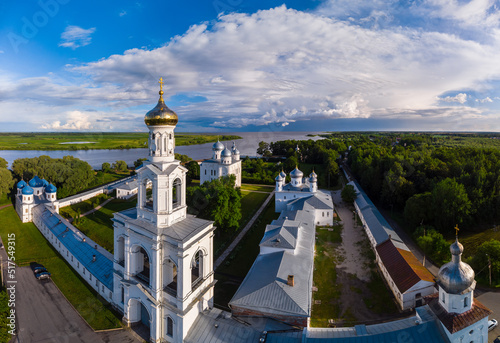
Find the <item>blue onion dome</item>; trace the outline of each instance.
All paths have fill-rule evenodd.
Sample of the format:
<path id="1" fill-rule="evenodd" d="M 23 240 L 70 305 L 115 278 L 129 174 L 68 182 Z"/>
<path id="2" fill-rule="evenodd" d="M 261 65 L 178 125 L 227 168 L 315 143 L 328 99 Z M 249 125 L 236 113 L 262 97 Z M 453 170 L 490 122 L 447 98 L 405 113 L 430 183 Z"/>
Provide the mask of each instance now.
<path id="1" fill-rule="evenodd" d="M 233 151 L 233 154 L 236 155 L 240 155 L 240 154 L 239 150 L 235 148 Z"/>
<path id="2" fill-rule="evenodd" d="M 43 186 L 45 187 L 49 185 L 49 182 L 47 180 L 43 179 L 42 180 Z"/>
<path id="3" fill-rule="evenodd" d="M 178 118 L 177 114 L 166 106 L 162 96 L 164 93 L 162 89 L 163 81 L 160 77 L 160 89 L 159 93 L 160 97 L 156 106 L 145 115 L 145 122 L 147 126 L 154 125 L 169 125 L 174 126 L 178 123 Z"/>
<path id="4" fill-rule="evenodd" d="M 57 188 L 52 184 L 48 184 L 45 188 L 45 192 L 48 193 L 55 193 L 57 192 Z"/>
<path id="5" fill-rule="evenodd" d="M 213 150 L 221 151 L 224 150 L 224 145 L 218 140 L 213 146 Z"/>
<path id="6" fill-rule="evenodd" d="M 437 278 L 437 282 L 447 293 L 454 294 L 462 294 L 469 291 L 471 287 L 474 287 L 475 281 L 475 274 L 472 268 L 467 264 L 461 261 L 461 257 L 463 250 L 463 246 L 456 240 L 450 247 L 450 251 L 452 255 L 452 261 L 442 266 L 439 271 Z"/>
<path id="7" fill-rule="evenodd" d="M 230 150 L 226 148 L 222 151 L 222 156 L 225 157 L 231 157 L 232 154 Z"/>
<path id="8" fill-rule="evenodd" d="M 34 176 L 28 183 L 28 184 L 30 187 L 34 187 L 39 188 L 37 187 L 42 187 L 44 186 L 43 182 L 38 176 Z"/>
<path id="9" fill-rule="evenodd" d="M 32 195 L 34 192 L 32 188 L 28 185 L 26 185 L 22 190 L 22 194 L 25 195 Z"/>
<path id="10" fill-rule="evenodd" d="M 26 186 L 27 186 L 27 184 L 24 180 L 20 180 L 17 184 L 17 188 L 20 189 Z"/>
<path id="11" fill-rule="evenodd" d="M 301 171 L 296 167 L 290 174 L 290 175 L 292 178 L 296 178 L 303 177 L 303 172 Z"/>
<path id="12" fill-rule="evenodd" d="M 281 175 L 281 173 L 279 174 L 278 175 L 275 179 L 277 181 L 282 182 L 283 181 L 283 177 Z"/>
<path id="13" fill-rule="evenodd" d="M 284 178 L 286 177 L 286 175 L 283 170 L 282 170 L 280 174 L 281 177 Z"/>

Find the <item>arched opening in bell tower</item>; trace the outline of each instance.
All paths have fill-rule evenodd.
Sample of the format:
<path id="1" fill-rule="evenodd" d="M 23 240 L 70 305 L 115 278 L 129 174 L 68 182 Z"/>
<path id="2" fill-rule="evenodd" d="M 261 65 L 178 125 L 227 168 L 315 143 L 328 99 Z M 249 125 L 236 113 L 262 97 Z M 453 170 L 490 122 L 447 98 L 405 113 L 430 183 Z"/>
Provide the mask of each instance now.
<path id="1" fill-rule="evenodd" d="M 180 178 L 176 178 L 173 183 L 172 192 L 172 209 L 174 209 L 182 205 L 182 182 Z"/>
<path id="2" fill-rule="evenodd" d="M 168 293 L 173 296 L 177 296 L 177 276 L 178 272 L 177 265 L 170 259 L 168 259 L 163 265 L 164 288 L 164 291 Z"/>
<path id="3" fill-rule="evenodd" d="M 193 290 L 198 287 L 203 279 L 203 271 L 204 273 L 203 266 L 203 252 L 199 249 L 194 256 L 192 261 L 191 264 L 191 274 L 192 288 Z"/>
<path id="4" fill-rule="evenodd" d="M 117 241 L 116 247 L 117 255 L 116 254 L 117 259 L 117 263 L 121 265 L 122 266 L 124 266 L 125 257 L 124 248 L 125 244 L 125 240 L 123 236 L 120 236 Z"/>
<path id="5" fill-rule="evenodd" d="M 150 258 L 146 250 L 142 247 L 135 247 L 133 255 L 135 258 L 135 275 L 139 281 L 149 287 L 150 283 Z"/>
<path id="6" fill-rule="evenodd" d="M 141 184 L 139 185 L 138 196 L 139 208 L 149 210 L 149 211 L 153 211 L 154 204 L 153 199 L 153 187 L 152 189 L 153 184 L 151 180 L 146 178 L 146 179 L 142 180 Z"/>

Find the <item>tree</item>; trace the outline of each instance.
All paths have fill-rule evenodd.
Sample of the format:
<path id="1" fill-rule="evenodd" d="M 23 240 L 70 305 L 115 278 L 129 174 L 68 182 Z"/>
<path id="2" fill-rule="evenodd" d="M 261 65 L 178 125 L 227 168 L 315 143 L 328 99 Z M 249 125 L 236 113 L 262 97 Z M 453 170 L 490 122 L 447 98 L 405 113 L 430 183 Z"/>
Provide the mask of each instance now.
<path id="1" fill-rule="evenodd" d="M 14 180 L 11 171 L 7 169 L 7 164 L 6 160 L 0 157 L 0 196 L 2 196 L 9 193 L 14 184 Z"/>
<path id="2" fill-rule="evenodd" d="M 241 196 L 239 188 L 235 189 L 235 181 L 236 179 L 234 175 L 224 177 L 207 182 L 200 186 L 188 188 L 187 200 L 191 211 L 201 217 L 209 220 L 213 220 L 220 231 L 224 231 L 238 228 L 241 217 Z"/>
<path id="3" fill-rule="evenodd" d="M 417 229 L 415 233 L 417 244 L 423 249 L 424 253 L 432 259 L 435 263 L 439 264 L 443 263 L 450 258 L 449 253 L 449 246 L 448 242 L 444 239 L 443 235 L 431 227 L 427 226 L 422 226 Z"/>
<path id="4" fill-rule="evenodd" d="M 341 196 L 344 202 L 351 204 L 354 202 L 357 197 L 357 195 L 354 186 L 347 184 L 343 189 L 341 193 Z"/>
<path id="5" fill-rule="evenodd" d="M 434 210 L 434 221 L 439 230 L 451 230 L 456 224 L 460 224 L 469 218 L 471 204 L 464 186 L 456 182 L 454 179 L 446 178 L 438 183 L 432 190 L 432 207 Z"/>
<path id="6" fill-rule="evenodd" d="M 200 179 L 200 167 L 197 161 L 191 161 L 186 164 L 187 170 L 188 168 L 187 177 L 191 180 L 196 179 Z"/>
<path id="7" fill-rule="evenodd" d="M 259 147 L 257 149 L 257 154 L 262 155 L 260 156 L 265 156 L 268 151 L 270 155 L 270 149 L 269 151 L 270 146 L 269 143 L 262 141 L 260 142 L 259 143 Z"/>
<path id="8" fill-rule="evenodd" d="M 298 163 L 298 161 L 296 157 L 294 156 L 290 156 L 284 163 L 284 167 L 285 169 L 290 171 L 297 167 Z"/>
<path id="9" fill-rule="evenodd" d="M 136 169 L 142 165 L 145 160 L 146 162 L 147 158 L 140 158 L 135 161 L 134 162 L 134 169 Z"/>
<path id="10" fill-rule="evenodd" d="M 496 283 L 500 282 L 500 241 L 492 239 L 481 244 L 471 260 L 471 265 L 475 271 L 479 271 L 484 269 L 489 263 L 491 260 L 491 269 L 492 279 Z M 482 274 L 481 279 L 489 281 L 489 271 L 487 267 L 484 274 Z"/>
<path id="11" fill-rule="evenodd" d="M 116 171 L 116 172 L 125 171 L 127 170 L 127 165 L 125 161 L 121 160 L 117 160 L 112 166 L 112 169 Z"/>
<path id="12" fill-rule="evenodd" d="M 412 228 L 422 224 L 423 223 L 427 224 L 433 219 L 432 214 L 432 194 L 429 192 L 424 192 L 426 193 L 416 194 L 407 200 L 404 210 L 404 215 L 407 222 Z"/>
<path id="13" fill-rule="evenodd" d="M 106 162 L 102 164 L 102 171 L 105 172 L 109 172 L 111 170 L 111 166 L 110 163 Z"/>

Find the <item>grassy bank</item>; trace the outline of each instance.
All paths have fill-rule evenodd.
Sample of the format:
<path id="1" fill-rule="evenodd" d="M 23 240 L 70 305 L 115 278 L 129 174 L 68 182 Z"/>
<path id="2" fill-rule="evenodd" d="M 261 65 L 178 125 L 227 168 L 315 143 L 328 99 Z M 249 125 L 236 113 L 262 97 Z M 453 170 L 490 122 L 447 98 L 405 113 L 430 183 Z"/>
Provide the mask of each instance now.
<path id="1" fill-rule="evenodd" d="M 116 149 L 147 148 L 148 133 L 111 133 L 89 132 L 76 132 L 72 133 L 0 133 L 0 150 L 76 150 L 99 149 Z M 211 135 L 176 133 L 176 146 L 199 144 L 214 142 L 219 138 L 221 141 L 226 140 L 242 139 L 238 136 L 224 135 L 221 136 Z"/>
<path id="2" fill-rule="evenodd" d="M 121 327 L 119 316 L 110 310 L 109 305 L 92 290 L 52 247 L 35 226 L 31 223 L 22 224 L 19 219 L 13 207 L 9 207 L 4 209 L 0 210 L 0 215 L 2 219 L 2 225 L 0 225 L 0 234 L 4 242 L 7 241 L 7 234 L 12 233 L 16 234 L 16 260 L 19 265 L 23 266 L 35 261 L 44 264 L 52 274 L 52 280 L 66 297 L 93 329 L 98 330 L 116 328 Z"/>

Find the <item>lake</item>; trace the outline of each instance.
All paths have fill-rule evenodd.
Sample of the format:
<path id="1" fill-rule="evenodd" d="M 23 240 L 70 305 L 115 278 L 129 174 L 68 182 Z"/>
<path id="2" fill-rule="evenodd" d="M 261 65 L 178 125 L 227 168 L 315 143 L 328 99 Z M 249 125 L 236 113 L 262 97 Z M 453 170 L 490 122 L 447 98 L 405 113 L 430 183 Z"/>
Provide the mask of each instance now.
<path id="1" fill-rule="evenodd" d="M 148 149 L 104 149 L 102 150 L 53 150 L 49 151 L 33 150 L 0 150 L 0 157 L 4 158 L 10 166 L 15 159 L 22 158 L 31 158 L 46 155 L 55 158 L 61 158 L 64 156 L 70 155 L 87 162 L 95 169 L 101 169 L 102 164 L 106 162 L 112 163 L 118 160 L 124 160 L 130 167 L 138 158 L 147 158 Z M 296 140 L 321 139 L 321 137 L 307 137 L 312 132 L 251 132 L 223 133 L 228 134 L 241 136 L 243 138 L 236 141 L 236 145 L 242 157 L 249 156 L 257 156 L 256 151 L 260 141 L 271 142 L 286 140 Z M 212 147 L 213 143 L 206 143 L 197 145 L 181 146 L 175 147 L 175 152 L 186 155 L 196 160 L 212 158 Z M 232 145 L 232 142 L 223 142 L 230 149 Z M 311 134 L 318 134 L 314 132 Z"/>

